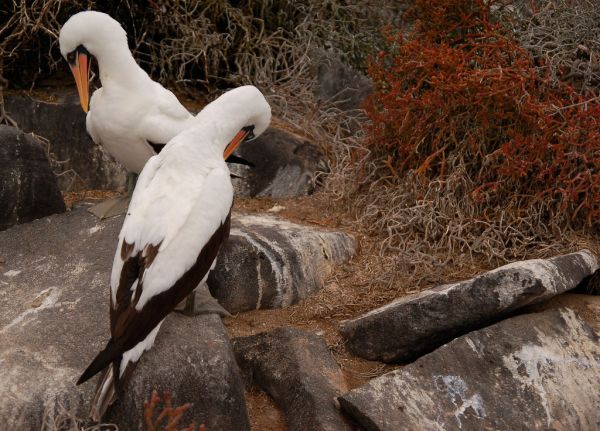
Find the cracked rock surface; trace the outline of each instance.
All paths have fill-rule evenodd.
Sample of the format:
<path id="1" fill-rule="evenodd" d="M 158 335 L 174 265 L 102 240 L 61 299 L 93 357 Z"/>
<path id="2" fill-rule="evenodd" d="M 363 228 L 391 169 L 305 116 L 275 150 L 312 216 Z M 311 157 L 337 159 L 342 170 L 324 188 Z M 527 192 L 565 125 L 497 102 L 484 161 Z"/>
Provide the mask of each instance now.
<path id="1" fill-rule="evenodd" d="M 342 407 L 368 431 L 433 430 L 596 430 L 600 428 L 600 348 L 598 335 L 571 310 L 565 308 L 515 317 L 458 338 L 409 365 L 381 376 L 339 398 Z"/>
<path id="2" fill-rule="evenodd" d="M 41 144 L 31 136 L 14 127 L 0 125 L 0 231 L 17 224 L 28 222 L 41 217 L 66 211 L 63 199 L 57 184 L 57 179 L 50 166 L 44 150 Z"/>

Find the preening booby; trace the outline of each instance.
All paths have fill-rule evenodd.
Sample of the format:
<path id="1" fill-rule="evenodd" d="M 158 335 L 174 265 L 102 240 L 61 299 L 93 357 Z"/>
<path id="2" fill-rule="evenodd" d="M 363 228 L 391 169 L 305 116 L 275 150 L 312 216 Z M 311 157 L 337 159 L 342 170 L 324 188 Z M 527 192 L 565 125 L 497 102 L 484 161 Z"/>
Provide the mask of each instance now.
<path id="1" fill-rule="evenodd" d="M 82 384 L 100 371 L 104 370 L 97 387 L 90 414 L 98 422 L 106 410 L 124 388 L 143 352 L 152 346 L 164 318 L 206 278 L 213 267 L 220 245 L 228 237 L 233 193 L 229 172 L 223 156 L 231 153 L 239 143 L 259 135 L 267 128 L 271 117 L 270 107 L 258 89 L 250 85 L 229 91 L 207 106 L 198 117 L 195 125 L 172 138 L 161 153 L 150 158 L 140 175 L 121 231 L 114 259 L 111 277 L 110 316 L 111 338 L 103 351 L 99 353 L 82 375 L 77 383 Z"/>
<path id="2" fill-rule="evenodd" d="M 195 118 L 178 100 L 172 92 L 150 78 L 146 72 L 137 64 L 128 47 L 126 32 L 118 22 L 105 13 L 84 10 L 70 17 L 60 30 L 59 41 L 61 53 L 68 62 L 75 80 L 82 108 L 87 113 L 86 122 L 87 131 L 96 144 L 100 144 L 121 164 L 130 172 L 139 174 L 149 158 L 155 155 L 171 139 L 194 124 Z M 97 60 L 101 85 L 89 99 L 89 83 L 90 61 L 92 56 Z M 229 161 L 245 162 L 237 158 Z"/>

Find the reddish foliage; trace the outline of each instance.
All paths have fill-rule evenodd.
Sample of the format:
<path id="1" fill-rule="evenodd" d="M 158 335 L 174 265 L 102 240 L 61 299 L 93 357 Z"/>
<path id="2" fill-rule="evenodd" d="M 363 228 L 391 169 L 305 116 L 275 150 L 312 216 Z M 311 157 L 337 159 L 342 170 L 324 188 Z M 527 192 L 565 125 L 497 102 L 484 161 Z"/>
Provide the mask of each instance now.
<path id="1" fill-rule="evenodd" d="M 510 202 L 523 210 L 538 199 L 553 200 L 553 211 L 571 219 L 598 225 L 600 220 L 600 105 L 597 100 L 588 102 L 573 89 L 564 85 L 552 86 L 547 78 L 539 75 L 528 53 L 490 20 L 490 3 L 482 0 L 417 0 L 411 13 L 416 20 L 414 33 L 406 39 L 399 33 L 387 32 L 388 48 L 372 60 L 369 71 L 376 89 L 365 105 L 372 124 L 368 129 L 371 148 L 382 157 L 395 174 L 412 168 L 429 179 L 447 176 L 457 162 L 465 164 L 468 173 L 479 185 L 470 195 L 489 204 L 506 205 Z"/>
<path id="2" fill-rule="evenodd" d="M 161 399 L 157 392 L 153 390 L 150 401 L 144 402 L 144 415 L 147 431 L 177 431 L 177 427 L 184 413 L 191 407 L 190 402 L 178 407 L 172 407 L 172 401 L 169 391 L 164 391 L 163 395 L 164 407 L 158 413 L 156 419 L 154 418 L 155 414 L 155 408 L 160 404 Z M 196 431 L 196 427 L 193 421 L 189 426 L 180 431 Z M 197 431 L 206 431 L 205 426 L 201 424 Z"/>

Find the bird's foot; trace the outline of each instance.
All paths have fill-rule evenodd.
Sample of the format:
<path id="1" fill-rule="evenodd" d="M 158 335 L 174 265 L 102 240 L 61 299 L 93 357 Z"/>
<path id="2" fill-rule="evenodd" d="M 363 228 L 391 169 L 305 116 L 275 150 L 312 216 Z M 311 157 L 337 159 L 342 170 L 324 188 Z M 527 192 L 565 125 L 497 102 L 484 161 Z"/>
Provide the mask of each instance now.
<path id="1" fill-rule="evenodd" d="M 188 316 L 195 316 L 205 314 L 217 314 L 222 317 L 231 317 L 231 314 L 219 304 L 217 300 L 213 298 L 207 288 L 199 288 L 193 292 L 174 309 L 181 313 Z"/>
<path id="2" fill-rule="evenodd" d="M 99 203 L 89 208 L 88 211 L 93 214 L 101 220 L 107 218 L 119 215 L 126 213 L 129 205 L 130 197 L 128 196 L 112 198 Z"/>

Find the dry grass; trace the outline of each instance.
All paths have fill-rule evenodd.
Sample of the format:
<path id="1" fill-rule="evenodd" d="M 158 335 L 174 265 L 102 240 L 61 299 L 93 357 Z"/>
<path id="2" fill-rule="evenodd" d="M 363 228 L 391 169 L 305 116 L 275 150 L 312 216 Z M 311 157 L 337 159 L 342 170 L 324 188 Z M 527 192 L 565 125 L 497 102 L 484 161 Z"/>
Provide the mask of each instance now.
<path id="1" fill-rule="evenodd" d="M 600 7 L 596 1 L 584 0 L 571 1 L 567 0 L 552 0 L 538 3 L 530 19 L 524 20 L 515 15 L 516 10 L 504 9 L 502 17 L 515 33 L 522 46 L 530 52 L 537 61 L 541 73 L 550 77 L 556 83 L 560 81 L 568 83 L 579 89 L 584 94 L 598 95 L 600 88 L 600 40 L 598 36 L 600 32 Z"/>
<path id="2" fill-rule="evenodd" d="M 343 205 L 356 219 L 356 228 L 379 240 L 366 244 L 379 256 L 378 267 L 368 276 L 369 284 L 391 299 L 399 286 L 409 284 L 416 290 L 423 286 L 449 281 L 448 267 L 458 274 L 469 275 L 473 267 L 490 268 L 515 260 L 549 256 L 578 249 L 592 233 L 584 228 L 573 231 L 569 215 L 552 216 L 557 203 L 551 199 L 540 199 L 529 205 L 523 205 L 527 197 L 513 194 L 504 206 L 493 205 L 493 199 L 477 199 L 470 193 L 477 187 L 467 168 L 469 161 L 459 154 L 445 161 L 449 173 L 441 179 L 428 179 L 413 171 L 400 175 L 388 160 L 372 153 L 361 134 L 348 133 L 348 128 L 340 127 L 333 132 L 329 131 L 331 170 L 324 191 L 338 205 Z M 600 10 L 586 0 L 575 2 L 555 1 L 531 17 L 512 15 L 513 23 L 526 47 L 545 58 L 544 67 L 550 68 L 556 79 L 577 78 L 582 90 L 597 92 L 597 76 L 594 71 L 599 52 L 597 39 Z M 587 61 L 583 61 L 582 50 L 587 52 Z M 387 286 L 389 290 L 380 290 L 380 286 Z"/>
<path id="3" fill-rule="evenodd" d="M 72 411 L 68 409 L 63 405 L 59 403 L 53 408 L 47 408 L 44 413 L 42 425 L 40 431 L 118 431 L 118 427 L 113 424 L 99 424 L 88 426 L 89 421 L 79 417 Z"/>
<path id="4" fill-rule="evenodd" d="M 427 181 L 413 172 L 401 177 L 392 175 L 385 163 L 372 160 L 366 149 L 360 146 L 360 142 L 353 142 L 353 148 L 362 150 L 363 159 L 357 163 L 349 160 L 350 149 L 342 147 L 341 163 L 334 166 L 326 184 L 326 193 L 355 215 L 357 225 L 367 236 L 377 238 L 372 242 L 363 244 L 363 248 L 374 248 L 368 254 L 376 254 L 380 259 L 376 268 L 368 265 L 367 283 L 372 286 L 388 286 L 387 300 L 399 294 L 398 286 L 409 285 L 415 290 L 432 284 L 452 281 L 449 267 L 462 276 L 471 275 L 470 268 L 479 267 L 491 268 L 515 260 L 546 257 L 575 250 L 585 245 L 598 252 L 597 245 L 586 242 L 589 235 L 586 231 L 574 232 L 565 226 L 565 221 L 558 218 L 548 218 L 547 206 L 553 203 L 541 201 L 525 210 L 516 211 L 518 195 L 514 197 L 515 204 L 507 207 L 484 207 L 469 196 L 473 186 L 458 160 L 454 172 L 442 180 Z"/>

